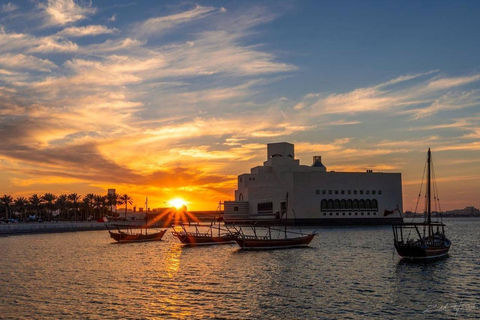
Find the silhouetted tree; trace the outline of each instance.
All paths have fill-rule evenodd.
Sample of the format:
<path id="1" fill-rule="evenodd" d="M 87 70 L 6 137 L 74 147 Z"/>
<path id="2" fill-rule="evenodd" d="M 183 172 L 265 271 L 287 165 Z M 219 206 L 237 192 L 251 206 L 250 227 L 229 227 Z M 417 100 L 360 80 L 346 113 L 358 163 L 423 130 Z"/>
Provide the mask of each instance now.
<path id="1" fill-rule="evenodd" d="M 87 220 L 90 216 L 93 216 L 95 194 L 91 193 L 89 193 L 83 198 L 83 202 L 85 203 L 86 212 L 87 216 Z"/>
<path id="2" fill-rule="evenodd" d="M 39 210 L 41 206 L 42 202 L 42 200 L 37 194 L 33 194 L 28 200 L 31 207 L 34 210 L 36 218 L 39 218 Z"/>
<path id="3" fill-rule="evenodd" d="M 12 206 L 13 198 L 9 195 L 4 195 L 4 196 L 0 198 L 0 201 L 2 205 L 3 205 L 5 209 L 5 214 L 7 220 L 9 218 L 10 208 L 11 204 Z"/>
<path id="4" fill-rule="evenodd" d="M 65 194 L 63 194 L 59 196 L 56 201 L 56 205 L 57 205 L 60 211 L 60 218 L 62 219 L 66 219 L 66 214 L 68 203 L 68 196 Z"/>
<path id="5" fill-rule="evenodd" d="M 107 194 L 108 202 L 107 202 L 110 207 L 110 211 L 113 216 L 113 206 L 117 207 L 117 204 L 120 204 L 120 197 L 117 193 L 113 193 L 111 194 Z"/>
<path id="6" fill-rule="evenodd" d="M 133 205 L 133 201 L 131 197 L 130 198 L 127 194 L 123 194 L 125 195 L 120 196 L 120 203 L 121 205 L 125 205 L 125 221 L 127 218 L 127 212 L 128 204 Z"/>
<path id="7" fill-rule="evenodd" d="M 68 200 L 70 200 L 72 205 L 74 209 L 74 219 L 76 222 L 77 218 L 77 215 L 79 203 L 78 203 L 81 197 L 81 196 L 76 193 L 72 193 L 67 196 L 68 198 Z"/>
<path id="8" fill-rule="evenodd" d="M 47 193 L 42 196 L 42 198 L 47 205 L 48 219 L 51 220 L 52 220 L 53 216 L 53 212 L 54 202 L 56 198 L 57 197 L 53 194 L 51 193 Z"/>
<path id="9" fill-rule="evenodd" d="M 14 200 L 15 211 L 16 209 L 19 213 L 20 211 L 21 219 L 25 220 L 26 219 L 26 215 L 25 214 L 28 203 L 27 199 L 23 197 L 19 197 Z"/>

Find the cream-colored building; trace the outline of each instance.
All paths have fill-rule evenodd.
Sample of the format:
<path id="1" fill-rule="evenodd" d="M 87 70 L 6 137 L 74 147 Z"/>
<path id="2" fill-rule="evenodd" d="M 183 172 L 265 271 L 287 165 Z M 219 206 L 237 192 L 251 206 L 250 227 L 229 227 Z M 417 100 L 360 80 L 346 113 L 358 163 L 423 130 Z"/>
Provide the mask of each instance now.
<path id="1" fill-rule="evenodd" d="M 321 161 L 321 157 L 316 156 L 311 166 L 301 165 L 295 157 L 293 144 L 283 142 L 267 144 L 267 160 L 260 166 L 252 168 L 249 174 L 238 175 L 238 187 L 235 193 L 235 201 L 224 201 L 225 222 L 240 222 L 265 221 L 283 223 L 286 216 L 289 222 L 301 225 L 342 224 L 389 224 L 402 221 L 399 211 L 402 212 L 402 189 L 400 173 L 386 173 L 369 171 L 363 172 L 340 172 L 328 171 Z"/>

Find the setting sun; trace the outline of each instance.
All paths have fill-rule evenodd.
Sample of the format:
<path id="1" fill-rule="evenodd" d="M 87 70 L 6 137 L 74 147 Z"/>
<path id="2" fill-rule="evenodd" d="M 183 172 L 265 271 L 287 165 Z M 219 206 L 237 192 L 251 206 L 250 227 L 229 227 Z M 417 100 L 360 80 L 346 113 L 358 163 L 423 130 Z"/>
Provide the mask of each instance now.
<path id="1" fill-rule="evenodd" d="M 186 206 L 186 201 L 180 198 L 174 198 L 168 202 L 171 206 L 176 208 L 177 209 L 182 208 L 180 207 Z"/>

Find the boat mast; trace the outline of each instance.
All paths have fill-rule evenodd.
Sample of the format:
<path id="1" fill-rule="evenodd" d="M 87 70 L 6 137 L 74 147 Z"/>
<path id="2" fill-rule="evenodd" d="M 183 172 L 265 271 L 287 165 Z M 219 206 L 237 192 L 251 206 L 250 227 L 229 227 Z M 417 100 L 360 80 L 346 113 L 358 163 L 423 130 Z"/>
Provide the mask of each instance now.
<path id="1" fill-rule="evenodd" d="M 427 220 L 429 236 L 431 236 L 431 186 L 431 152 L 429 147 L 428 152 L 428 156 L 427 160 L 428 168 L 427 174 L 428 178 L 427 183 Z"/>

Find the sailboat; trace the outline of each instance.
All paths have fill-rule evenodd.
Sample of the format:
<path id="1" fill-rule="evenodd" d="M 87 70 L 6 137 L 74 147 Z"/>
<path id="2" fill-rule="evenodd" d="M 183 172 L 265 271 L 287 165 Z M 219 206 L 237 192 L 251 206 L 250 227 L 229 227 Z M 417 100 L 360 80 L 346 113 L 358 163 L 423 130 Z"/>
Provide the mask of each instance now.
<path id="1" fill-rule="evenodd" d="M 230 230 L 231 234 L 241 249 L 248 250 L 284 249 L 298 247 L 304 247 L 308 246 L 315 236 L 316 232 L 306 234 L 301 232 L 293 231 L 287 229 L 288 221 L 285 211 L 285 223 L 284 228 L 267 225 L 259 226 L 255 225 L 240 227 L 242 226 L 229 225 L 226 227 Z"/>
<path id="2" fill-rule="evenodd" d="M 436 184 L 432 189 L 432 171 L 433 167 L 430 147 L 427 156 L 427 175 L 426 198 L 426 213 L 424 222 L 417 223 L 413 222 L 409 223 L 405 222 L 392 225 L 394 237 L 394 245 L 398 254 L 403 258 L 408 259 L 426 259 L 439 258 L 447 255 L 451 245 L 451 241 L 445 235 L 445 224 L 441 221 L 432 222 L 432 190 L 436 193 Z M 434 194 L 434 199 L 438 201 L 438 196 Z"/>
<path id="3" fill-rule="evenodd" d="M 155 232 L 148 232 L 149 229 L 153 229 L 148 226 L 148 198 L 146 198 L 146 207 L 145 226 L 119 225 L 106 225 L 107 230 L 109 231 L 110 237 L 119 243 L 137 242 L 154 241 L 160 241 L 164 235 L 166 233 L 167 229 L 162 230 L 153 228 Z"/>
<path id="4" fill-rule="evenodd" d="M 235 243 L 232 235 L 226 230 L 220 226 L 219 220 L 218 223 L 214 223 L 206 224 L 196 223 L 180 224 L 176 226 L 172 226 L 173 229 L 172 234 L 180 240 L 180 242 L 186 246 L 213 245 L 224 244 L 228 244 Z"/>

